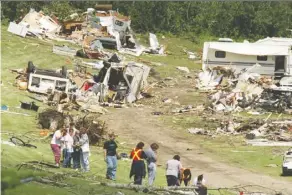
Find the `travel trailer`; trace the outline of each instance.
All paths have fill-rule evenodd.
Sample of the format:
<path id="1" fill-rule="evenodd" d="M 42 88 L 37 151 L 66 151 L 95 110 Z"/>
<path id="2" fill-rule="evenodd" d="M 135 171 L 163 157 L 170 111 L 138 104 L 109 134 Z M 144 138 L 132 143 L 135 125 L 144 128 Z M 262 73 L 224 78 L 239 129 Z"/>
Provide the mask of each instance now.
<path id="1" fill-rule="evenodd" d="M 281 78 L 286 75 L 292 75 L 292 52 L 291 54 L 292 39 L 278 38 L 267 38 L 254 43 L 245 42 L 241 43 L 235 42 L 204 42 L 202 65 L 202 69 L 205 70 L 208 68 L 219 66 L 223 66 L 233 68 L 237 73 L 243 69 L 249 69 L 250 72 L 258 73 L 263 75 L 267 75 L 274 76 L 277 78 Z"/>

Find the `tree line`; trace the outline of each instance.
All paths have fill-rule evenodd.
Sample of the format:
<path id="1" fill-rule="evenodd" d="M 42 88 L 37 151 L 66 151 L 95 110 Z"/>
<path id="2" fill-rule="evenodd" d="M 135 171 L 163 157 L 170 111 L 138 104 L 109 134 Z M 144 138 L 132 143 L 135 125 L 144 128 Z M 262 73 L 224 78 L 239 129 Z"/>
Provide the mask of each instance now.
<path id="1" fill-rule="evenodd" d="M 148 32 L 154 32 L 171 33 L 176 35 L 191 34 L 207 34 L 212 36 L 221 37 L 241 38 L 256 39 L 269 36 L 290 37 L 291 33 L 288 29 L 292 28 L 292 2 L 219 2 L 215 1 L 207 2 L 194 2 L 190 1 L 182 2 L 137 1 L 118 1 L 114 2 L 97 2 L 99 4 L 112 4 L 114 9 L 125 15 L 130 16 L 132 21 L 131 25 L 134 31 L 141 33 Z M 58 16 L 61 20 L 72 13 L 85 11 L 88 7 L 94 7 L 96 2 L 88 1 L 74 2 L 64 1 L 16 2 L 2 2 L 1 12 L 2 20 L 11 21 L 15 20 L 20 17 L 23 12 L 27 13 L 30 8 L 34 8 L 38 11 L 41 10 L 48 14 L 53 13 Z"/>

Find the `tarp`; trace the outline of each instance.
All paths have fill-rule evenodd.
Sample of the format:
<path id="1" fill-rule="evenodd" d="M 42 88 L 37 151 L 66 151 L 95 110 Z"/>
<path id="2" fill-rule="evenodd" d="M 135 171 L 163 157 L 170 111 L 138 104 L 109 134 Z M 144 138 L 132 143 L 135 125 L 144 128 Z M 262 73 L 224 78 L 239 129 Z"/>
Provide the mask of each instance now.
<path id="1" fill-rule="evenodd" d="M 210 49 L 214 49 L 219 51 L 223 51 L 233 53 L 244 55 L 267 56 L 272 55 L 289 55 L 289 47 L 287 46 L 279 46 L 271 45 L 267 46 L 263 44 L 249 43 L 229 43 L 215 42 L 211 42 L 210 41 L 209 46 Z"/>

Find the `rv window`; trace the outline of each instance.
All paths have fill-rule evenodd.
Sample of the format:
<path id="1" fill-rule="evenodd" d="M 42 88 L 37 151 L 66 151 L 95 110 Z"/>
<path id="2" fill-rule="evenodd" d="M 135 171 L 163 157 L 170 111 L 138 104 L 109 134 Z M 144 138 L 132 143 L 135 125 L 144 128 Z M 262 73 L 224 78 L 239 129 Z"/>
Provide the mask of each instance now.
<path id="1" fill-rule="evenodd" d="M 257 56 L 257 61 L 267 61 L 267 56 Z"/>
<path id="2" fill-rule="evenodd" d="M 216 51 L 215 53 L 215 57 L 218 58 L 225 58 L 226 56 L 226 52 L 222 51 Z"/>

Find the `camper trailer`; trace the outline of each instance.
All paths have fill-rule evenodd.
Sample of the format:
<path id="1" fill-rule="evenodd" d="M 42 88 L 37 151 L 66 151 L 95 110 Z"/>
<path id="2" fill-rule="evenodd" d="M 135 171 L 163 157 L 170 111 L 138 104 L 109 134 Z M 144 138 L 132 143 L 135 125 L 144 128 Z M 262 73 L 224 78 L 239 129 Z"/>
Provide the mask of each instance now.
<path id="1" fill-rule="evenodd" d="M 236 72 L 239 72 L 243 69 L 249 69 L 250 72 L 258 73 L 263 75 L 267 75 L 274 76 L 278 78 L 282 78 L 283 76 L 292 74 L 292 55 L 291 51 L 292 41 L 288 40 L 280 42 L 281 41 L 276 41 L 277 43 L 269 39 L 264 40 L 260 40 L 259 42 L 251 43 L 246 42 L 242 43 L 234 42 L 205 42 L 203 50 L 202 66 L 203 70 L 214 67 L 219 66 L 223 66 L 235 69 Z"/>

